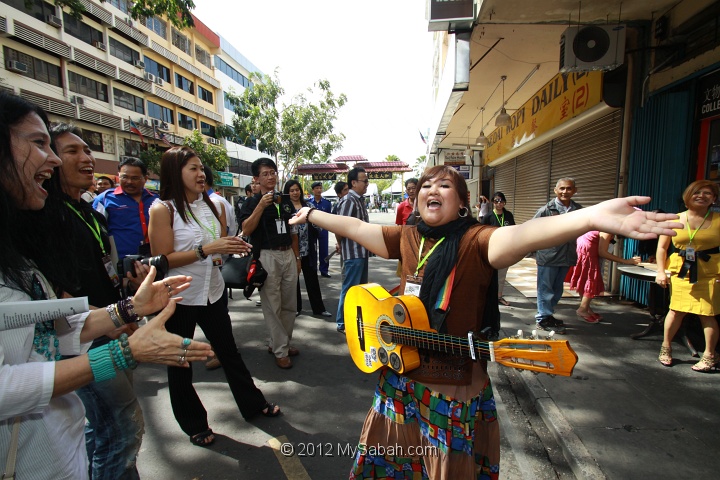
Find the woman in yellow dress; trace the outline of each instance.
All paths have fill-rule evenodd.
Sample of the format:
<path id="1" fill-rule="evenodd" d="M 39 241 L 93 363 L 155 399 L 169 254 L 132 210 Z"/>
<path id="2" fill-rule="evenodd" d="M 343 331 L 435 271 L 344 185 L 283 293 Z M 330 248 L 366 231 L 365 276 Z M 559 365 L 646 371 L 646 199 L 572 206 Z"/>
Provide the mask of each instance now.
<path id="1" fill-rule="evenodd" d="M 717 367 L 720 362 L 720 356 L 715 351 L 720 331 L 715 315 L 720 313 L 720 291 L 717 283 L 720 279 L 720 215 L 709 210 L 718 198 L 718 185 L 710 180 L 698 180 L 689 185 L 685 190 L 682 197 L 687 210 L 679 214 L 679 221 L 684 224 L 684 228 L 676 230 L 677 234 L 673 239 L 674 252 L 668 257 L 668 250 L 670 246 L 670 236 L 660 236 L 656 254 L 658 269 L 655 282 L 665 289 L 668 283 L 666 268 L 671 272 L 670 277 L 672 288 L 670 308 L 664 323 L 664 338 L 659 357 L 660 364 L 668 367 L 672 365 L 671 342 L 687 313 L 698 314 L 703 328 L 705 340 L 705 351 L 701 360 L 691 368 L 699 372 L 708 372 Z"/>

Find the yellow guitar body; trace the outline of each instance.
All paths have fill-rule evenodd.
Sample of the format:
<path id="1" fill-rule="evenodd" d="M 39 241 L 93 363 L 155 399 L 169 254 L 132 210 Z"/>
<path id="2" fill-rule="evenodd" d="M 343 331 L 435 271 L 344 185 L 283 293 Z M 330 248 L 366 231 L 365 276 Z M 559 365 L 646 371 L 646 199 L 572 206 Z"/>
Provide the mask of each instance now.
<path id="1" fill-rule="evenodd" d="M 493 342 L 482 341 L 469 334 L 467 338 L 438 333 L 431 328 L 424 306 L 418 297 L 411 295 L 392 296 L 379 284 L 366 284 L 352 287 L 347 291 L 344 306 L 346 337 L 351 357 L 361 371 L 369 373 L 386 366 L 401 374 L 407 373 L 420 365 L 418 348 L 477 359 L 485 359 L 510 367 L 555 375 L 570 376 L 577 361 L 577 356 L 566 340 L 507 338 Z"/>

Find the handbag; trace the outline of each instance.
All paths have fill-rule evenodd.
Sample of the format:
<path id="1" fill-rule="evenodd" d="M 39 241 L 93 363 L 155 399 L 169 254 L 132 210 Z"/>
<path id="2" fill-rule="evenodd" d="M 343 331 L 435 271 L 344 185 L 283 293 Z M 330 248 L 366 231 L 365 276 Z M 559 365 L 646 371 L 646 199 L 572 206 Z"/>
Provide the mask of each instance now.
<path id="1" fill-rule="evenodd" d="M 222 267 L 221 272 L 226 288 L 244 289 L 248 285 L 248 281 L 247 277 L 250 266 L 254 256 L 248 255 L 240 257 L 241 256 L 232 255 L 227 259 Z"/>

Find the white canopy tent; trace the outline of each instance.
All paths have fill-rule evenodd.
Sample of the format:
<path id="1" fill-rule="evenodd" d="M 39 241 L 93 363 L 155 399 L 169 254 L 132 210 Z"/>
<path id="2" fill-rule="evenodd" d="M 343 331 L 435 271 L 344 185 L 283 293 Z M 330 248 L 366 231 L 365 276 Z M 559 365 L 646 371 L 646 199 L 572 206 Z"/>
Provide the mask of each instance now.
<path id="1" fill-rule="evenodd" d="M 387 188 L 382 191 L 382 194 L 399 194 L 403 193 L 403 189 L 402 182 L 400 178 L 397 178 L 391 186 Z"/>

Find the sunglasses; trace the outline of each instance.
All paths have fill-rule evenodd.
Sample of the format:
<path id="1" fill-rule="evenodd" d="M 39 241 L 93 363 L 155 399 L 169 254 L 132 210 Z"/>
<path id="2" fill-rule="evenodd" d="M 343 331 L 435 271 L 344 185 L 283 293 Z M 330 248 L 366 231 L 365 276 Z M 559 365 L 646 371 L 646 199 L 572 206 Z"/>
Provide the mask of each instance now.
<path id="1" fill-rule="evenodd" d="M 500 199 L 495 199 L 494 198 L 493 203 L 505 203 L 505 201 Z"/>

